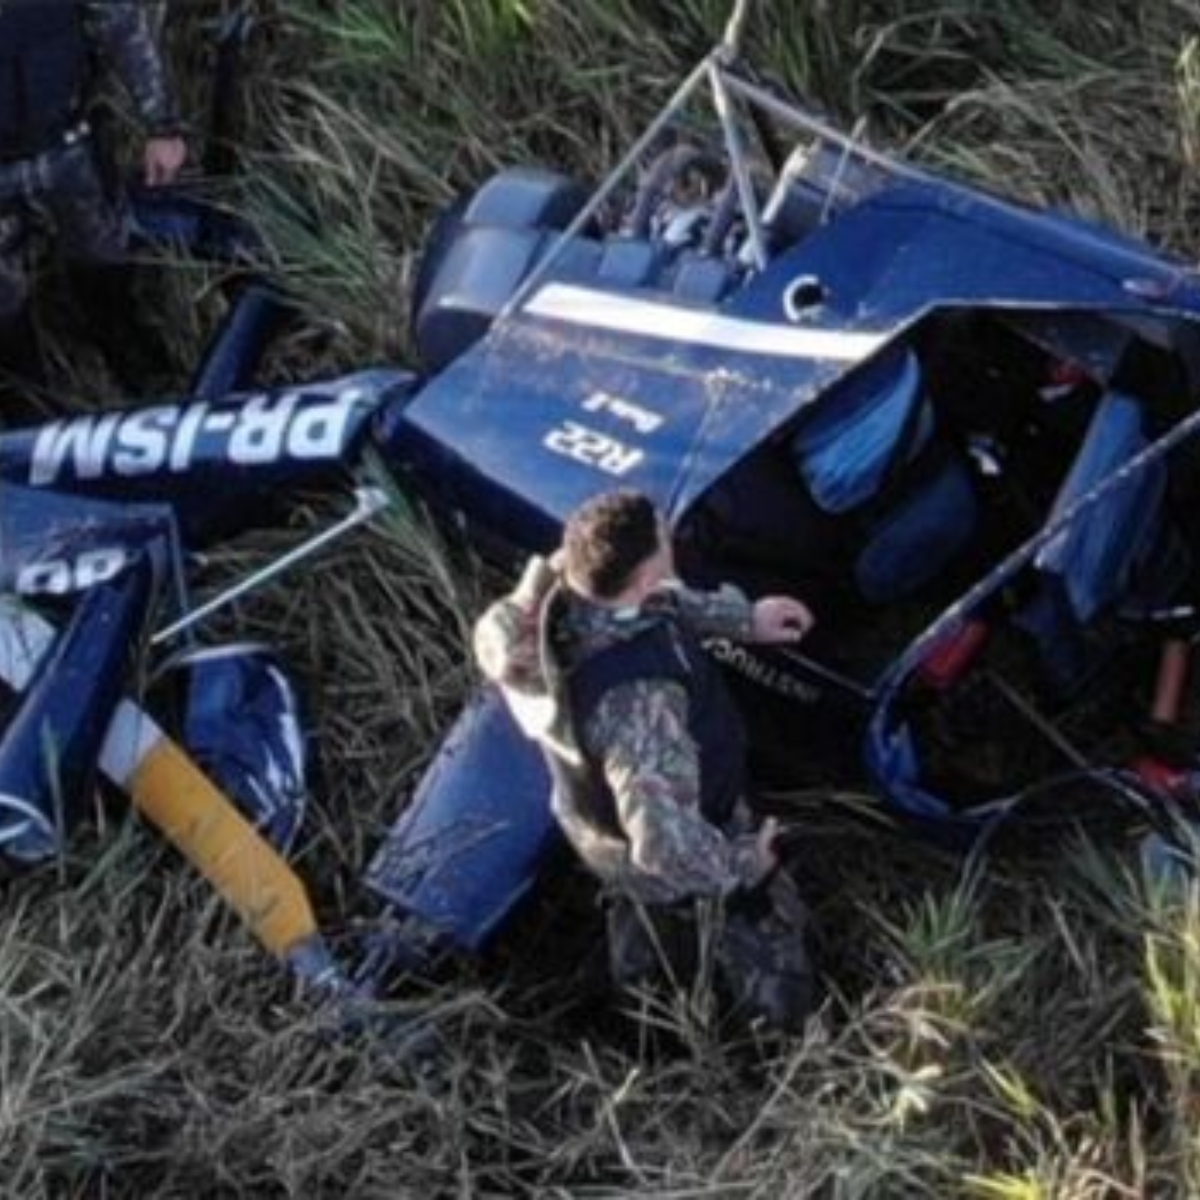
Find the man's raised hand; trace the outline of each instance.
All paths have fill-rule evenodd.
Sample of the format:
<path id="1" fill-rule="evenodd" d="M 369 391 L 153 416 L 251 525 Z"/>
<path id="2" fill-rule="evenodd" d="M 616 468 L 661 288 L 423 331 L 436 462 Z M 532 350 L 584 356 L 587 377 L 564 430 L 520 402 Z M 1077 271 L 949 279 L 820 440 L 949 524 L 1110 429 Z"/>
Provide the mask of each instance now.
<path id="1" fill-rule="evenodd" d="M 755 603 L 753 611 L 752 640 L 761 643 L 797 643 L 808 633 L 815 623 L 815 619 L 810 609 L 800 600 L 787 596 L 771 596 L 762 598 Z"/>
<path id="2" fill-rule="evenodd" d="M 167 185 L 175 181 L 187 158 L 187 144 L 181 136 L 153 136 L 146 141 L 143 158 L 144 182 L 151 188 Z"/>

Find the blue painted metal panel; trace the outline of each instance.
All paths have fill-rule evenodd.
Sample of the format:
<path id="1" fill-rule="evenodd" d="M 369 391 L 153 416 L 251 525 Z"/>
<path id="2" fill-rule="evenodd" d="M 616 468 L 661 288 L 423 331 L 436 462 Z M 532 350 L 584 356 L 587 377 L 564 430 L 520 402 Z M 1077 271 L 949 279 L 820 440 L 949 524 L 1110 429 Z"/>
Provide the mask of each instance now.
<path id="1" fill-rule="evenodd" d="M 263 239 L 247 221 L 209 201 L 191 194 L 185 185 L 149 187 L 135 180 L 131 186 L 132 230 L 135 240 L 157 248 L 180 250 L 208 260 L 246 263 L 262 257 L 264 250 Z"/>
<path id="2" fill-rule="evenodd" d="M 23 861 L 35 861 L 57 853 L 93 781 L 99 751 L 127 682 L 151 607 L 157 577 L 150 555 L 142 554 L 118 577 L 90 588 L 80 599 L 69 622 L 43 658 L 0 742 L 0 851 Z"/>
<path id="3" fill-rule="evenodd" d="M 524 312 L 503 325 L 428 384 L 398 416 L 390 432 L 389 453 L 406 462 L 468 464 L 474 479 L 431 480 L 433 488 L 459 488 L 458 504 L 505 526 L 520 518 L 553 529 L 585 498 L 618 485 L 640 488 L 676 515 L 757 443 L 879 347 L 890 330 L 871 330 L 848 342 L 835 333 L 831 349 L 840 357 L 757 351 L 597 327 Z M 799 347 L 810 341 L 806 334 L 761 322 L 741 322 L 730 337 L 764 334 Z M 668 321 L 673 312 L 707 314 L 672 302 L 650 307 L 649 313 Z"/>
<path id="4" fill-rule="evenodd" d="M 1166 462 L 1159 461 L 1132 475 L 1124 486 L 1114 491 L 1041 550 L 1034 563 L 1042 571 L 1062 578 L 1064 590 L 1076 617 L 1084 623 L 1128 591 L 1135 566 L 1159 531 L 1168 482 Z M 1111 475 L 1148 445 L 1142 406 L 1133 399 L 1112 391 L 1102 399 L 1048 519 L 1052 521 L 1102 480 Z"/>
<path id="5" fill-rule="evenodd" d="M 192 650 L 173 660 L 159 677 L 175 694 L 177 737 L 202 769 L 234 801 L 272 844 L 285 853 L 291 848 L 302 824 L 307 802 L 307 748 L 298 695 L 279 658 L 265 645 L 236 644 Z"/>
<path id="6" fill-rule="evenodd" d="M 0 481 L 76 494 L 165 503 L 173 506 L 185 544 L 196 545 L 229 529 L 245 529 L 269 519 L 276 510 L 270 502 L 282 494 L 343 481 L 379 410 L 408 393 L 413 376 L 399 370 L 358 372 L 335 380 L 221 398 L 152 405 L 138 409 L 72 416 L 45 425 L 0 435 Z"/>
<path id="7" fill-rule="evenodd" d="M 481 692 L 458 719 L 412 800 L 372 862 L 365 880 L 370 888 L 460 949 L 477 950 L 536 882 L 548 856 L 562 840 L 549 805 L 550 780 L 539 750 L 517 727 L 498 691 L 489 687 Z"/>
<path id="8" fill-rule="evenodd" d="M 763 274 L 730 299 L 730 311 L 763 319 L 784 320 L 782 297 L 785 286 L 799 275 L 815 275 L 827 286 L 828 302 L 811 315 L 815 327 L 851 327 L 907 324 L 934 306 L 1118 308 L 1134 312 L 1174 311 L 1194 319 L 1200 309 L 1200 279 L 1181 265 L 1166 261 L 1147 246 L 1097 226 L 1036 213 L 951 185 L 906 185 L 877 194 L 774 260 Z"/>
<path id="9" fill-rule="evenodd" d="M 253 283 L 241 291 L 231 305 L 219 329 L 207 346 L 201 363 L 193 374 L 189 392 L 193 398 L 211 400 L 251 388 L 266 348 L 296 311 L 290 301 L 277 289 Z"/>
<path id="10" fill-rule="evenodd" d="M 1197 319 L 1200 295 L 1195 276 L 1134 241 L 1073 219 L 1046 217 L 952 185 L 911 184 L 876 195 L 783 254 L 719 308 L 690 305 L 645 289 L 616 289 L 597 282 L 576 291 L 578 302 L 566 320 L 546 298 L 564 291 L 552 283 L 537 291 L 523 310 L 428 383 L 389 431 L 391 452 L 414 467 L 458 507 L 481 514 L 528 545 L 539 544 L 584 498 L 618 484 L 636 486 L 679 514 L 744 455 L 870 356 L 869 344 L 897 340 L 935 307 L 1097 310 Z M 788 284 L 807 274 L 821 279 L 828 298 L 793 326 L 784 318 L 783 301 Z M 733 331 L 708 339 L 703 323 L 733 318 Z M 814 343 L 811 356 L 787 350 L 789 339 L 796 346 Z M 846 343 L 830 352 L 820 346 L 822 336 Z M 628 313 L 609 322 L 611 309 Z"/>
<path id="11" fill-rule="evenodd" d="M 114 577 L 151 543 L 165 544 L 175 527 L 172 512 L 167 506 L 122 504 L 6 484 L 0 486 L 0 590 L 26 595 L 49 594 L 60 595 L 83 590 Z"/>

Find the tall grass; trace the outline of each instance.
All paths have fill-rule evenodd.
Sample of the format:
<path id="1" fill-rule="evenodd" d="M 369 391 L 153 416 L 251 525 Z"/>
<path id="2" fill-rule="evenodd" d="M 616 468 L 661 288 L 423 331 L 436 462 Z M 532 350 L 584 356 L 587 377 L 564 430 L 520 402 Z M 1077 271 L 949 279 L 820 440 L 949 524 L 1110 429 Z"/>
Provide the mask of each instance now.
<path id="1" fill-rule="evenodd" d="M 796 867 L 814 911 L 827 1002 L 802 1039 L 749 1043 L 718 1036 L 699 1009 L 655 1009 L 641 1026 L 596 1005 L 596 915 L 576 874 L 558 879 L 484 960 L 404 983 L 376 1019 L 349 1029 L 291 989 L 200 883 L 119 805 L 57 863 L 5 883 L 0 935 L 0 1190 L 11 1196 L 375 1196 L 974 1197 L 986 1200 L 1200 1195 L 1200 918 L 1195 896 L 1149 886 L 1123 843 L 1070 840 L 964 863 L 861 816 L 852 802 L 816 793 L 793 801 L 808 834 Z M 250 87 L 250 206 L 316 329 L 290 348 L 287 369 L 303 373 L 404 355 L 407 296 L 424 228 L 439 206 L 504 163 L 535 160 L 595 179 L 720 31 L 728 12 L 718 0 L 295 0 L 262 5 Z M 863 117 L 872 140 L 1033 201 L 1076 204 L 1195 254 L 1200 100 L 1195 0 L 1050 4 L 1026 0 L 778 0 L 760 5 L 746 33 L 754 65 L 846 120 Z M 309 696 L 317 762 L 312 811 L 298 860 L 330 930 L 349 933 L 376 913 L 355 880 L 472 683 L 465 631 L 497 581 L 413 513 L 345 545 L 219 620 L 210 635 L 262 637 L 285 648 Z M 215 589 L 328 513 L 297 511 L 290 529 L 245 540 L 209 562 L 199 588 Z M 187 61 L 204 61 L 185 22 Z M 438 1035 L 414 1054 L 413 1028 Z"/>

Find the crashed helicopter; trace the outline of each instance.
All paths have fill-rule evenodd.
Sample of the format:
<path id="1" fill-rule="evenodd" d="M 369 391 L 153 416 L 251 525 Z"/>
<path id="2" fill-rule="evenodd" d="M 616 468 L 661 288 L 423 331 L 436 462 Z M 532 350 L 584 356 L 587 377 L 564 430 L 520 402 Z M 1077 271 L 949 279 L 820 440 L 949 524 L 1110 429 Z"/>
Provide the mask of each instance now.
<path id="1" fill-rule="evenodd" d="M 97 766 L 202 868 L 266 943 L 310 980 L 370 989 L 332 960 L 287 855 L 304 791 L 302 738 L 288 681 L 267 651 L 215 647 L 184 657 L 187 715 L 174 738 L 128 693 L 134 656 L 208 614 L 186 607 L 187 554 L 241 531 L 294 491 L 344 487 L 368 450 L 435 516 L 502 563 L 555 547 L 564 518 L 589 495 L 621 485 L 644 490 L 668 512 L 685 578 L 804 595 L 820 619 L 803 651 L 710 643 L 750 721 L 752 769 L 763 786 L 853 780 L 869 786 L 883 810 L 934 836 L 971 839 L 1040 800 L 1058 804 L 1081 788 L 1105 793 L 1168 830 L 1185 823 L 1196 802 L 1195 701 L 1188 683 L 1197 595 L 1200 398 L 1200 277 L 1140 241 L 1069 214 L 1032 210 L 868 149 L 761 83 L 737 62 L 732 34 L 694 69 L 611 175 L 594 188 L 540 168 L 502 170 L 442 215 L 428 239 L 412 305 L 419 370 L 372 370 L 286 389 L 255 390 L 254 371 L 285 301 L 269 288 L 251 287 L 233 308 L 184 402 L 70 417 L 0 435 L 1 672 L 14 694 L 0 752 L 0 852 L 33 861 L 60 847 Z M 392 951 L 415 962 L 434 948 L 479 949 L 532 890 L 557 840 L 545 768 L 493 690 L 483 689 L 462 715 L 376 856 L 365 883 L 394 911 Z M 387 506 L 385 494 L 362 488 L 350 517 L 287 557 L 287 565 Z M 699 143 L 677 132 L 681 113 L 707 93 L 715 137 Z M 156 596 L 175 603 L 177 620 L 147 640 Z M 57 626 L 37 606 L 45 595 L 78 597 Z"/>

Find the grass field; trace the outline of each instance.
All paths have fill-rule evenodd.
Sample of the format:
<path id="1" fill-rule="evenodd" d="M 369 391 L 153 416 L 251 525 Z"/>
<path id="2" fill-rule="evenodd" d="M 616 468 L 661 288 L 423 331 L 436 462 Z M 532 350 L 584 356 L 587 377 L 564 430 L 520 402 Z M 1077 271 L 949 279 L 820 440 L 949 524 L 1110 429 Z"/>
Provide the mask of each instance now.
<path id="1" fill-rule="evenodd" d="M 118 803 L 106 807 L 61 860 L 5 882 L 0 920 L 0 1191 L 13 1197 L 355 1196 L 971 1197 L 998 1200 L 1200 1197 L 1200 897 L 1148 884 L 1123 840 L 1071 840 L 1037 853 L 963 862 L 846 815 L 836 799 L 809 796 L 798 813 L 810 826 L 799 874 L 815 911 L 826 1003 L 804 1038 L 758 1046 L 721 1040 L 694 1006 L 659 1012 L 644 1035 L 595 1011 L 583 951 L 596 920 L 585 904 L 543 904 L 481 964 L 457 964 L 399 989 L 379 1024 L 346 1031 L 305 1000 L 186 867 Z M 282 273 L 310 315 L 277 364 L 282 373 L 338 369 L 407 355 L 407 298 L 424 229 L 440 205 L 502 164 L 533 159 L 591 179 L 600 174 L 722 29 L 725 0 L 283 0 L 261 5 L 247 94 L 247 206 L 268 233 Z M 1195 258 L 1200 247 L 1200 0 L 760 0 L 748 29 L 747 57 L 880 145 L 1030 201 L 1075 206 Z M 356 537 L 217 625 L 213 635 L 261 636 L 285 648 L 310 698 L 318 772 L 299 863 L 334 931 L 372 916 L 356 878 L 472 683 L 466 633 L 497 581 L 414 520 Z M 170 26 L 194 105 L 203 99 L 204 38 L 221 4 L 180 5 Z M 202 582 L 213 588 L 292 540 L 320 514 L 299 510 L 290 530 L 250 537 L 217 557 Z M 209 276 L 180 266 L 171 290 L 202 314 L 181 324 L 181 354 L 210 320 Z"/>

